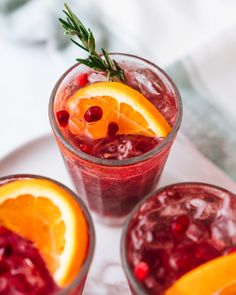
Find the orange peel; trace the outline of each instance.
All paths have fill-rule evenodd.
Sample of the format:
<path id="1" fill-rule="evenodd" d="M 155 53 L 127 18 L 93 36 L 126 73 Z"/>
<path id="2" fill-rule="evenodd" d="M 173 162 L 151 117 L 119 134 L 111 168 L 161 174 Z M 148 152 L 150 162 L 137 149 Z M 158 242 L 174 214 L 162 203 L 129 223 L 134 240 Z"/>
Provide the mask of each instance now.
<path id="1" fill-rule="evenodd" d="M 118 124 L 119 128 L 118 134 L 139 134 L 148 136 L 165 137 L 168 135 L 172 128 L 160 112 L 146 97 L 136 90 L 126 85 L 119 82 L 98 82 L 80 89 L 71 97 L 67 100 L 67 109 L 70 114 L 69 128 L 72 133 L 77 135 L 82 134 L 89 136 L 95 139 L 106 137 L 108 126 L 110 122 L 115 122 Z M 103 115 L 102 119 L 96 122 L 90 123 L 85 122 L 84 117 L 85 112 L 92 106 L 99 106 L 103 111 Z"/>
<path id="2" fill-rule="evenodd" d="M 78 273 L 83 263 L 87 253 L 88 243 L 88 227 L 82 210 L 79 205 L 68 192 L 58 185 L 47 180 L 41 179 L 35 179 L 26 179 L 16 180 L 0 186 L 0 224 L 33 242 L 44 260 L 48 269 L 59 286 L 64 286 L 71 282 Z"/>

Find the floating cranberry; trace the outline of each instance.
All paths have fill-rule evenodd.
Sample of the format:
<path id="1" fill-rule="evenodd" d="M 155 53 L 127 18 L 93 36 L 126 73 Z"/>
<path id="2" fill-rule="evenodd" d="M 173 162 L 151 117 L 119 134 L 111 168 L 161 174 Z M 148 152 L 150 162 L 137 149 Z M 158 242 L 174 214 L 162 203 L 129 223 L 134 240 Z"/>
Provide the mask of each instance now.
<path id="1" fill-rule="evenodd" d="M 61 110 L 56 113 L 56 114 L 58 122 L 61 127 L 67 127 L 70 115 L 69 114 L 66 110 Z"/>
<path id="2" fill-rule="evenodd" d="M 93 150 L 93 147 L 90 146 L 86 144 L 79 144 L 79 148 L 84 152 L 88 154 L 92 154 Z"/>
<path id="3" fill-rule="evenodd" d="M 79 74 L 75 79 L 75 82 L 80 88 L 85 86 L 88 82 L 88 74 L 84 73 Z"/>
<path id="4" fill-rule="evenodd" d="M 180 215 L 171 223 L 170 228 L 172 234 L 176 237 L 178 237 L 184 234 L 188 228 L 190 224 L 190 221 L 188 216 L 184 215 Z"/>
<path id="5" fill-rule="evenodd" d="M 145 280 L 148 275 L 150 271 L 150 269 L 147 263 L 142 261 L 140 262 L 136 265 L 134 272 L 135 273 L 135 277 L 137 278 L 137 280 L 141 281 Z"/>
<path id="6" fill-rule="evenodd" d="M 117 123 L 115 122 L 110 122 L 108 126 L 108 130 L 107 133 L 108 137 L 114 137 L 117 133 L 119 131 L 119 127 Z"/>
<path id="7" fill-rule="evenodd" d="M 97 106 L 93 106 L 89 108 L 88 108 L 84 115 L 84 117 L 85 121 L 90 122 L 88 123 L 93 122 L 99 121 L 102 117 L 103 115 L 103 111 L 101 107 Z"/>

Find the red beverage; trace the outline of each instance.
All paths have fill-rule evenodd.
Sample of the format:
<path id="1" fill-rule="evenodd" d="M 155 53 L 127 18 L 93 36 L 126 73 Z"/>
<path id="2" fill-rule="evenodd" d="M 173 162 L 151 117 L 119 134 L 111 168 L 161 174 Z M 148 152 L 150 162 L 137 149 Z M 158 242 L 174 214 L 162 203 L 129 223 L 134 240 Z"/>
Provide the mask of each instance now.
<path id="1" fill-rule="evenodd" d="M 33 295 L 40 294 L 56 294 L 60 289 L 55 283 L 38 251 L 34 246 L 32 242 L 3 227 L 0 227 L 0 294 L 8 295 L 25 294 Z"/>
<path id="2" fill-rule="evenodd" d="M 93 256 L 95 235 L 93 225 L 89 214 L 82 202 L 73 192 L 59 183 L 50 179 L 38 176 L 30 175 L 14 175 L 0 179 L 0 294 L 7 295 L 71 295 L 82 294 L 88 270 Z"/>
<path id="3" fill-rule="evenodd" d="M 60 149 L 69 173 L 75 185 L 77 192 L 88 204 L 91 209 L 100 217 L 103 222 L 114 223 L 120 222 L 145 195 L 153 190 L 156 186 L 169 153 L 171 146 L 179 128 L 182 116 L 182 107 L 180 98 L 177 88 L 166 74 L 152 63 L 134 56 L 122 54 L 110 54 L 124 70 L 127 79 L 126 85 L 136 90 L 148 99 L 163 116 L 171 130 L 165 138 L 147 135 L 142 130 L 137 133 L 132 133 L 123 132 L 124 127 L 115 120 L 111 120 L 105 127 L 101 118 L 108 116 L 104 109 L 95 104 L 87 108 L 79 107 L 72 109 L 75 104 L 73 100 L 76 96 L 78 91 L 89 85 L 106 80 L 105 76 L 95 72 L 79 64 L 75 65 L 64 74 L 58 82 L 52 93 L 49 110 L 51 124 Z M 90 135 L 95 132 L 101 135 L 94 138 Z M 85 132 L 77 131 L 82 124 Z M 109 111 L 112 112 L 112 103 Z M 106 128 L 105 133 L 102 131 Z"/>
<path id="4" fill-rule="evenodd" d="M 133 294 L 150 294 L 161 295 L 181 277 L 202 264 L 216 258 L 230 253 L 235 250 L 236 242 L 236 199 L 234 195 L 223 189 L 208 184 L 192 183 L 182 183 L 168 186 L 159 190 L 147 198 L 137 208 L 127 224 L 123 233 L 122 246 L 122 255 L 123 265 Z M 194 285 L 197 287 L 197 280 Z"/>

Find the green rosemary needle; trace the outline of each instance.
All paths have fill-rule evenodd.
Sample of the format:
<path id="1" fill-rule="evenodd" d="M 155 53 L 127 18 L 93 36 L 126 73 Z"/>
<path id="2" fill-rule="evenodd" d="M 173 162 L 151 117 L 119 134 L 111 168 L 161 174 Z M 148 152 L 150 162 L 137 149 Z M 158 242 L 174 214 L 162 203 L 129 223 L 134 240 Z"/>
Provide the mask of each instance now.
<path id="1" fill-rule="evenodd" d="M 67 35 L 74 36 L 78 37 L 79 43 L 72 38 L 71 37 L 71 41 L 89 54 L 88 58 L 86 59 L 77 58 L 76 60 L 81 63 L 95 70 L 95 71 L 102 72 L 106 73 L 108 80 L 114 81 L 119 80 L 125 83 L 126 79 L 124 71 L 115 60 L 111 59 L 108 52 L 103 48 L 101 49 L 103 56 L 99 55 L 96 50 L 96 44 L 94 36 L 90 29 L 86 29 L 82 22 L 78 18 L 72 11 L 66 3 L 65 6 L 66 10 L 63 10 L 66 16 L 66 20 L 59 18 L 59 20 L 64 28 Z"/>

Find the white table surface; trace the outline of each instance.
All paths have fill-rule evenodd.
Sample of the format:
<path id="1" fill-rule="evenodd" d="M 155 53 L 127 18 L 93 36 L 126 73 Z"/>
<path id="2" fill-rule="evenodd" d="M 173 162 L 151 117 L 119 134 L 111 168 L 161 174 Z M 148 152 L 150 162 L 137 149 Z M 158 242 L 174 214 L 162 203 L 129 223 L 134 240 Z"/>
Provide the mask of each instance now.
<path id="1" fill-rule="evenodd" d="M 2 40 L 0 48 L 0 87 L 1 91 L 0 100 L 1 104 L 0 111 L 0 134 L 1 138 L 0 147 L 0 158 L 19 145 L 35 137 L 45 133 L 50 129 L 47 112 L 48 103 L 51 89 L 62 71 L 52 62 L 47 53 L 41 48 L 30 48 L 17 46 Z"/>

